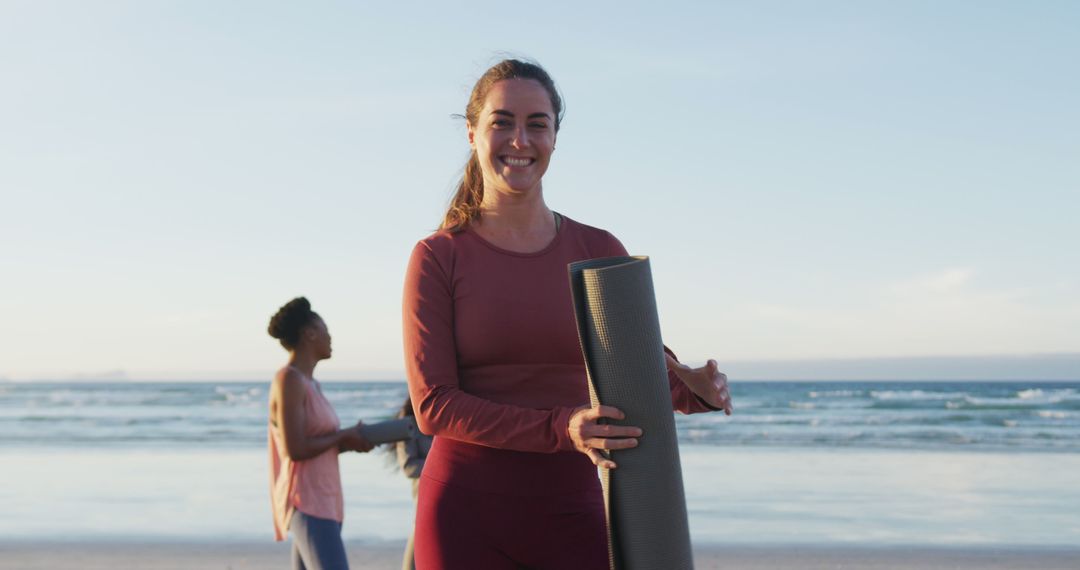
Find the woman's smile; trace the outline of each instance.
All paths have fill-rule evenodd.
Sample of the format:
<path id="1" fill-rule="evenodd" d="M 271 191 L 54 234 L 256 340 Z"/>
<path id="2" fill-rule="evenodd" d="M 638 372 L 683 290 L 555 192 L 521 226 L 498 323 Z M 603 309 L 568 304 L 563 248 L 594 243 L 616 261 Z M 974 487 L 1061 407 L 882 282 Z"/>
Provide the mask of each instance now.
<path id="1" fill-rule="evenodd" d="M 535 163 L 535 158 L 524 157 L 500 156 L 500 161 L 504 164 L 511 167 L 526 167 Z"/>

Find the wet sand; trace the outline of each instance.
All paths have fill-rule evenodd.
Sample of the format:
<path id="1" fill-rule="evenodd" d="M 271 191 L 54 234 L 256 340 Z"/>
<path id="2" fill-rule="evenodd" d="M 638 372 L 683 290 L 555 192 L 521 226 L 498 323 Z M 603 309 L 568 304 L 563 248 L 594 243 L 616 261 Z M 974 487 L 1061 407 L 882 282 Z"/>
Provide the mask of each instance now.
<path id="1" fill-rule="evenodd" d="M 1030 547 L 952 547 L 792 546 L 731 546 L 709 545 L 695 548 L 695 562 L 697 570 L 831 569 L 929 570 L 1020 569 L 1071 570 L 1080 567 L 1080 548 Z M 120 569 L 171 570 L 176 569 L 269 570 L 290 568 L 288 543 L 142 542 L 111 541 L 95 543 L 65 542 L 0 542 L 0 569 L 41 570 L 85 569 L 89 570 Z M 374 543 L 351 542 L 347 545 L 352 570 L 400 568 L 401 544 L 395 541 Z"/>

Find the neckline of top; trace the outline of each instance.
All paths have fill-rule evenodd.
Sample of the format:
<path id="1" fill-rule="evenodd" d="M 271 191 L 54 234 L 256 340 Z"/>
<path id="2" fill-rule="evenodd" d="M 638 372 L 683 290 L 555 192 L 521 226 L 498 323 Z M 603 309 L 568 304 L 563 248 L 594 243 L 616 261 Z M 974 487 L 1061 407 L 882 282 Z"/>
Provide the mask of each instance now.
<path id="1" fill-rule="evenodd" d="M 286 367 L 296 371 L 300 376 L 306 380 L 308 385 L 314 386 L 317 390 L 321 392 L 321 386 L 319 382 L 315 379 L 313 375 L 306 374 L 301 370 L 297 367 L 287 363 Z"/>
<path id="2" fill-rule="evenodd" d="M 543 248 L 534 252 L 519 252 L 505 249 L 498 246 L 485 239 L 470 226 L 466 227 L 465 232 L 473 237 L 487 247 L 501 254 L 515 257 L 528 258 L 538 257 L 547 254 L 557 246 L 566 230 L 566 226 L 569 221 L 567 217 L 557 212 L 552 211 L 556 218 L 556 233 L 553 239 Z"/>

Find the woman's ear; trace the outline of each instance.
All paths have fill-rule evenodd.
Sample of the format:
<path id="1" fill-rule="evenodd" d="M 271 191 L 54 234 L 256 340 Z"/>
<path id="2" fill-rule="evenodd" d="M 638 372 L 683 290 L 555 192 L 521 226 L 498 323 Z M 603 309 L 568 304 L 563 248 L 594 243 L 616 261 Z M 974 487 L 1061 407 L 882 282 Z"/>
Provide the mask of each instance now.
<path id="1" fill-rule="evenodd" d="M 474 143 L 475 132 L 474 128 L 472 124 L 466 121 L 467 130 L 467 134 L 469 145 L 475 150 L 475 141 Z"/>

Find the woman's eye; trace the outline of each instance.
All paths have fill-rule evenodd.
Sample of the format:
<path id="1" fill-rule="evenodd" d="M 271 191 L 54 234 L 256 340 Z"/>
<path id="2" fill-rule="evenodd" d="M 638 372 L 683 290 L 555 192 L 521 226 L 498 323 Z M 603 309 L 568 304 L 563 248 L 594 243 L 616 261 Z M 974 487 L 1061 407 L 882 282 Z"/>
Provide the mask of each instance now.
<path id="1" fill-rule="evenodd" d="M 499 127 L 506 127 L 511 125 L 510 121 L 506 119 L 497 119 L 492 122 L 492 126 Z"/>
<path id="2" fill-rule="evenodd" d="M 530 128 L 540 129 L 544 129 L 548 128 L 546 123 L 538 122 L 533 122 L 535 123 L 530 123 Z"/>

